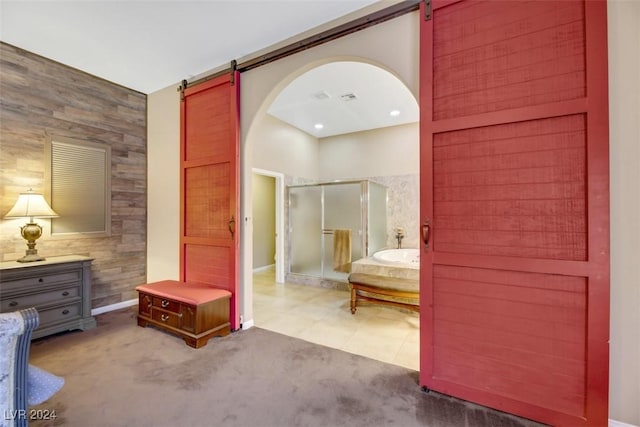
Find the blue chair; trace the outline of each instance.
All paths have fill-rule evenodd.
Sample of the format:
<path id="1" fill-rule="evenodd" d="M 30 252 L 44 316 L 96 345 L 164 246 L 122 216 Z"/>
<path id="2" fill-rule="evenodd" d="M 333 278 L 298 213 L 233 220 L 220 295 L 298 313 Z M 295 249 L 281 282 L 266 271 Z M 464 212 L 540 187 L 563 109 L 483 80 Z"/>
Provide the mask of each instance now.
<path id="1" fill-rule="evenodd" d="M 32 331 L 39 326 L 39 316 L 35 307 L 7 313 L 0 313 L 0 427 L 22 427 L 28 425 L 28 406 L 40 403 L 48 399 L 60 389 L 64 383 L 64 379 L 37 368 L 29 365 L 29 354 Z"/>

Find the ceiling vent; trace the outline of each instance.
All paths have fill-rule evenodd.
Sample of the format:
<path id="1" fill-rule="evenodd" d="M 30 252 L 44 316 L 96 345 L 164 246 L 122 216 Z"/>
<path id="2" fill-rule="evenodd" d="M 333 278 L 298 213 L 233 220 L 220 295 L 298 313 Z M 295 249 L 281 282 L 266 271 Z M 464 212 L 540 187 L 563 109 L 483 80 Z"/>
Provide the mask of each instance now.
<path id="1" fill-rule="evenodd" d="M 352 101 L 357 99 L 357 97 L 355 93 L 347 93 L 340 96 L 340 99 L 344 101 Z"/>
<path id="2" fill-rule="evenodd" d="M 319 92 L 312 94 L 312 97 L 318 100 L 322 100 L 329 99 L 330 97 L 330 95 L 326 92 L 323 90 L 319 91 Z"/>

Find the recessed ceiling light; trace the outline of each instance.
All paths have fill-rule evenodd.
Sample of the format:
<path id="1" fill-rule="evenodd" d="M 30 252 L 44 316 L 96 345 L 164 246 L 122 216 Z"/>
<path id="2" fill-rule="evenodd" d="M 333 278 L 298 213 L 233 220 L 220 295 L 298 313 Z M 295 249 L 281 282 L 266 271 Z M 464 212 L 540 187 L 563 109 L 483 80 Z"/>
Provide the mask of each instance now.
<path id="1" fill-rule="evenodd" d="M 315 99 L 322 100 L 331 98 L 330 97 L 330 96 L 326 91 L 322 90 L 318 92 L 317 92 L 312 95 Z"/>
<path id="2" fill-rule="evenodd" d="M 318 123 L 314 125 L 315 129 L 320 130 L 321 128 L 322 130 L 324 126 L 322 125 L 324 124 Z"/>
<path id="3" fill-rule="evenodd" d="M 398 110 L 393 110 L 389 112 L 390 116 L 394 116 L 392 117 L 398 116 L 400 115 L 400 111 Z"/>

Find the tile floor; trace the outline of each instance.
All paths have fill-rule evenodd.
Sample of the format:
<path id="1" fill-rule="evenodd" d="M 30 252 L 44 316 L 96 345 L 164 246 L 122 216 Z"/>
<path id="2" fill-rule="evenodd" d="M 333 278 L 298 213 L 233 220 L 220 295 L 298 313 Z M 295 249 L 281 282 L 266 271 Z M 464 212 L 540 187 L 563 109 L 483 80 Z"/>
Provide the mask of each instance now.
<path id="1" fill-rule="evenodd" d="M 356 314 L 352 315 L 349 308 L 349 292 L 312 286 L 288 283 L 280 284 L 276 283 L 274 269 L 256 273 L 253 277 L 254 322 L 255 326 L 330 347 L 419 371 L 419 314 L 406 312 L 389 307 L 370 305 L 359 305 Z"/>

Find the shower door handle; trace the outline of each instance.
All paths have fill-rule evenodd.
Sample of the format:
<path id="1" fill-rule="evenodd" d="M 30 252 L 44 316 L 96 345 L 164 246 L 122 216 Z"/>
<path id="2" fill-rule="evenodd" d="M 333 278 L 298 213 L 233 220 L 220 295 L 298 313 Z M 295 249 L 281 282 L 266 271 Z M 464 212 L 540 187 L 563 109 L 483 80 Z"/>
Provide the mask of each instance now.
<path id="1" fill-rule="evenodd" d="M 424 245 L 425 252 L 428 251 L 429 247 L 430 233 L 430 221 L 428 217 L 426 217 L 422 226 L 422 234 Z"/>

